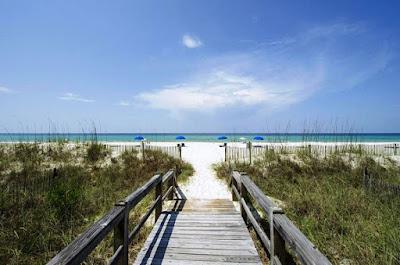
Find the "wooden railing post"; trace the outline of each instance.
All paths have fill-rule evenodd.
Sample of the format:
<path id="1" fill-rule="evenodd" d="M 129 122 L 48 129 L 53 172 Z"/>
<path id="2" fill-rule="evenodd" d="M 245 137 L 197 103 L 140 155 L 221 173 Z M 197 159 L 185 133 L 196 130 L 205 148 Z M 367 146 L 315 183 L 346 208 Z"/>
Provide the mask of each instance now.
<path id="1" fill-rule="evenodd" d="M 252 145 L 251 141 L 248 142 L 249 156 L 249 163 L 251 166 L 252 162 Z"/>
<path id="2" fill-rule="evenodd" d="M 296 264 L 293 259 L 293 258 L 289 253 L 286 248 L 284 239 L 281 236 L 278 231 L 274 228 L 273 246 L 274 250 L 274 255 L 278 256 L 279 260 L 280 260 L 281 264 L 295 265 Z"/>
<path id="3" fill-rule="evenodd" d="M 167 198 L 168 200 L 172 200 L 174 199 L 174 195 L 176 184 L 176 170 L 174 170 L 173 173 L 173 175 L 168 182 L 168 187 L 167 191 L 169 188 L 170 187 L 172 187 L 172 192 L 169 193 Z"/>
<path id="4" fill-rule="evenodd" d="M 114 228 L 114 252 L 116 252 L 121 245 L 122 247 L 122 254 L 118 259 L 116 264 L 121 265 L 127 265 L 128 263 L 128 257 L 129 233 L 128 229 L 129 214 L 129 210 L 126 202 L 123 201 L 118 203 L 117 202 L 116 206 L 124 207 L 124 215 L 122 219 Z"/>
<path id="5" fill-rule="evenodd" d="M 233 186 L 234 187 L 238 187 L 238 185 L 234 177 L 233 176 L 234 173 L 232 172 L 230 175 L 230 185 L 231 191 L 232 201 L 239 201 L 240 199 L 241 198 L 237 198 L 236 194 L 235 194 Z"/>
<path id="6" fill-rule="evenodd" d="M 227 160 L 227 143 L 224 143 L 224 162 L 227 162 L 228 158 Z"/>
<path id="7" fill-rule="evenodd" d="M 243 198 L 245 202 L 249 201 L 248 191 L 247 190 L 242 181 L 243 177 L 242 177 L 245 173 L 240 172 L 240 177 L 239 190 L 241 198 L 239 198 L 239 201 L 242 197 Z M 240 209 L 242 217 L 246 224 L 250 223 L 249 222 L 248 217 L 244 208 L 242 204 L 240 204 Z"/>
<path id="8" fill-rule="evenodd" d="M 143 139 L 141 142 L 142 155 L 142 159 L 145 160 L 145 145 Z"/>
<path id="9" fill-rule="evenodd" d="M 158 184 L 157 185 L 155 189 L 155 200 L 160 199 L 155 208 L 155 222 L 157 222 L 158 218 L 161 214 L 162 210 L 162 202 L 163 204 L 162 197 L 163 197 L 162 192 L 162 175 L 160 175 L 159 178 L 160 179 Z"/>
<path id="10" fill-rule="evenodd" d="M 179 153 L 179 158 L 182 162 L 182 145 L 181 144 L 177 144 L 178 149 Z"/>

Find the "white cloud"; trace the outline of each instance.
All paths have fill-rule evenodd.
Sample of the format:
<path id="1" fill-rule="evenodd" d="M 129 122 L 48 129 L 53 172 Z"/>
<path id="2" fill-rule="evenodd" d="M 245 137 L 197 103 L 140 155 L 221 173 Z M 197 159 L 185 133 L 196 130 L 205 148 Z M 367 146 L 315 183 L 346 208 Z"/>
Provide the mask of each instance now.
<path id="1" fill-rule="evenodd" d="M 296 77 L 288 78 L 285 80 L 264 79 L 246 75 L 233 74 L 221 71 L 212 71 L 206 74 L 200 76 L 194 81 L 165 87 L 161 89 L 142 93 L 137 96 L 137 99 L 152 108 L 167 110 L 174 112 L 185 111 L 195 111 L 206 112 L 221 108 L 237 106 L 267 105 L 274 108 L 293 103 L 305 98 L 320 80 L 321 73 L 316 70 L 312 80 L 301 79 Z"/>
<path id="2" fill-rule="evenodd" d="M 14 91 L 10 89 L 5 87 L 0 87 L 0 93 L 11 93 Z"/>
<path id="3" fill-rule="evenodd" d="M 74 101 L 90 103 L 95 101 L 91 99 L 82 98 L 81 96 L 80 96 L 76 94 L 70 93 L 65 93 L 65 94 L 59 97 L 59 99 L 69 101 Z"/>
<path id="4" fill-rule="evenodd" d="M 190 48 L 197 48 L 203 45 L 202 41 L 197 37 L 192 35 L 185 34 L 182 38 L 182 43 L 185 47 Z"/>
<path id="5" fill-rule="evenodd" d="M 121 100 L 118 104 L 120 106 L 126 106 L 124 107 L 129 106 L 132 104 L 130 102 L 125 100 Z"/>
<path id="6" fill-rule="evenodd" d="M 326 90 L 333 91 L 353 88 L 385 69 L 393 57 L 391 49 L 384 45 L 380 36 L 369 34 L 365 28 L 357 24 L 336 23 L 331 25 L 320 26 L 304 31 L 297 35 L 259 45 L 247 52 L 226 54 L 218 57 L 210 58 L 198 65 L 199 71 L 193 73 L 183 82 L 140 93 L 136 97 L 136 101 L 151 108 L 166 110 L 176 114 L 181 114 L 187 111 L 206 112 L 224 108 L 253 107 L 260 109 L 272 109 L 286 107 L 305 100 L 309 98 L 319 91 Z"/>

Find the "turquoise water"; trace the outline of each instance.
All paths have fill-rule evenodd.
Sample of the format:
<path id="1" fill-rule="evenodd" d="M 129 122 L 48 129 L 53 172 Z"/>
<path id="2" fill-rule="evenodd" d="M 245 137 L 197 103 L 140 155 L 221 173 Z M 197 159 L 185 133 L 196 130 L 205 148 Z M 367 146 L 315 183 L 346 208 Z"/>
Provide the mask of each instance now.
<path id="1" fill-rule="evenodd" d="M 90 141 L 96 139 L 100 141 L 108 141 L 113 142 L 124 141 L 133 141 L 136 136 L 141 135 L 147 140 L 154 142 L 178 142 L 174 138 L 178 135 L 184 135 L 187 139 L 184 141 L 207 142 L 213 142 L 217 141 L 218 136 L 224 135 L 228 137 L 228 139 L 224 141 L 232 142 L 236 141 L 251 140 L 256 136 L 261 136 L 265 139 L 259 142 L 295 142 L 312 141 L 323 142 L 327 141 L 332 142 L 340 142 L 344 141 L 359 142 L 400 142 L 400 133 L 393 133 L 387 134 L 379 133 L 357 134 L 284 134 L 277 133 L 271 134 L 263 133 L 231 134 L 233 133 L 220 134 L 208 133 L 200 134 L 196 133 L 186 134 L 175 134 L 147 133 L 143 134 L 127 133 L 106 133 L 94 135 L 92 134 L 74 133 L 68 134 L 45 134 L 38 133 L 34 134 L 26 133 L 0 133 L 0 142 L 21 141 L 43 141 L 43 142 L 59 140 L 80 141 Z"/>

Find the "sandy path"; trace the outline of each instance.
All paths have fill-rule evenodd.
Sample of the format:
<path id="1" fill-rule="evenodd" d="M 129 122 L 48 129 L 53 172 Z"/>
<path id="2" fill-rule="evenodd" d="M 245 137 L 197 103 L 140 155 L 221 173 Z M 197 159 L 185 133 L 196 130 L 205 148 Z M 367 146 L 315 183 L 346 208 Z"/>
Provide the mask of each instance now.
<path id="1" fill-rule="evenodd" d="M 182 158 L 193 165 L 195 173 L 186 184 L 181 186 L 181 190 L 188 199 L 230 199 L 231 195 L 226 184 L 222 181 L 217 179 L 212 168 L 212 164 L 223 161 L 224 157 L 224 149 L 219 147 L 219 143 L 210 143 L 188 142 L 182 152 Z"/>

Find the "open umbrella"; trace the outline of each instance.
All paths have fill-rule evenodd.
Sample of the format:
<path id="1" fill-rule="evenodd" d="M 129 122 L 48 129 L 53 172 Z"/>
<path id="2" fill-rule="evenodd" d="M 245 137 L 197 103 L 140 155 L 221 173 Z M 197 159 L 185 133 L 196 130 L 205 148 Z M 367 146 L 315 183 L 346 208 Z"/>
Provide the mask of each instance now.
<path id="1" fill-rule="evenodd" d="M 263 140 L 265 139 L 261 136 L 256 136 L 252 139 L 257 140 Z"/>
<path id="2" fill-rule="evenodd" d="M 177 135 L 175 139 L 178 140 L 185 140 L 186 139 L 183 135 L 179 135 L 178 137 Z"/>
<path id="3" fill-rule="evenodd" d="M 226 136 L 222 135 L 217 138 L 219 140 L 225 140 L 228 138 Z"/>
<path id="4" fill-rule="evenodd" d="M 144 139 L 144 137 L 140 135 L 136 136 L 134 139 L 137 141 L 143 141 Z"/>

